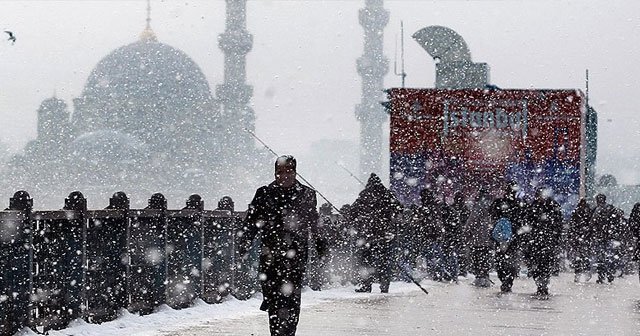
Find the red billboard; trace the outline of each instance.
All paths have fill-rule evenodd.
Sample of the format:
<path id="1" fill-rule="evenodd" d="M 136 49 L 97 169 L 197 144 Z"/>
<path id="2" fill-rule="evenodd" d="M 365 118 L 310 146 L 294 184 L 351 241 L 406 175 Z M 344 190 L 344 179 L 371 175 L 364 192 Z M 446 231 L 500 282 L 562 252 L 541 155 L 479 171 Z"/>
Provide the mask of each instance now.
<path id="1" fill-rule="evenodd" d="M 454 191 L 460 190 L 473 195 L 481 186 L 495 191 L 507 181 L 516 181 L 521 187 L 524 198 L 531 196 L 536 188 L 545 186 L 552 189 L 557 199 L 563 203 L 574 203 L 575 198 L 581 193 L 584 162 L 584 148 L 585 100 L 581 91 L 573 90 L 429 89 L 414 89 L 396 88 L 388 90 L 390 116 L 391 187 L 404 203 L 417 203 L 420 190 L 427 186 L 448 196 Z"/>

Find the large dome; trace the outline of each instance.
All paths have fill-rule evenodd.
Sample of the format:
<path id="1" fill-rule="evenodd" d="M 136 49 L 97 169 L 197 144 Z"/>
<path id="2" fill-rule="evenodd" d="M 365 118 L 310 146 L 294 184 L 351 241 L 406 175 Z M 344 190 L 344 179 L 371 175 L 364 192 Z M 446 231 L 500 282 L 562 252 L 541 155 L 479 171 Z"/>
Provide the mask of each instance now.
<path id="1" fill-rule="evenodd" d="M 203 121 L 214 118 L 215 110 L 208 82 L 197 64 L 181 51 L 157 41 L 153 38 L 144 38 L 138 41 L 116 49 L 100 61 L 90 74 L 81 97 L 75 101 L 76 113 L 74 117 L 79 133 L 89 132 L 104 129 L 112 129 L 140 136 L 145 142 L 160 135 L 158 131 L 175 129 L 179 124 L 196 120 Z"/>

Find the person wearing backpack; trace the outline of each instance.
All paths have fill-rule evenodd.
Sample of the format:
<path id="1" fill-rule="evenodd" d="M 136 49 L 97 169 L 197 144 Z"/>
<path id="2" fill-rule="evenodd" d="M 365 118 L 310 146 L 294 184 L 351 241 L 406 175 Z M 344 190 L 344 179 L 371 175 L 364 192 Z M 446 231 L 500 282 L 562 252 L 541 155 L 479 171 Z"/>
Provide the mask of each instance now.
<path id="1" fill-rule="evenodd" d="M 492 233 L 492 237 L 497 246 L 495 256 L 496 268 L 501 285 L 500 289 L 502 293 L 507 293 L 511 292 L 514 279 L 516 278 L 519 270 L 518 259 L 518 253 L 521 239 L 517 235 L 522 224 L 524 209 L 524 203 L 518 199 L 517 194 L 519 188 L 516 183 L 510 182 L 505 188 L 503 197 L 497 199 L 491 204 L 490 209 L 491 218 L 494 223 L 494 228 Z M 505 230 L 510 231 L 510 234 L 504 234 Z M 496 234 L 499 232 L 503 232 L 503 234 Z M 508 230 L 509 226 L 512 229 Z"/>
<path id="2" fill-rule="evenodd" d="M 547 299 L 549 295 L 548 288 L 549 282 L 556 257 L 556 252 L 560 245 L 563 226 L 563 219 L 560 205 L 552 198 L 549 190 L 540 188 L 536 192 L 536 199 L 527 207 L 526 221 L 530 229 L 523 236 L 526 240 L 527 255 L 530 267 L 529 276 L 533 278 L 536 284 L 537 288 L 536 296 L 542 299 Z"/>

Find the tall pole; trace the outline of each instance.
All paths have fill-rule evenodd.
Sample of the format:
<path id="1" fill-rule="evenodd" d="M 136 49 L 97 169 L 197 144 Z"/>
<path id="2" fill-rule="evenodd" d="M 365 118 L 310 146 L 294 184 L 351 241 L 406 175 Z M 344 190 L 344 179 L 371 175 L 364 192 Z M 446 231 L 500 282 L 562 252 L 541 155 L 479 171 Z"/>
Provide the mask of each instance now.
<path id="1" fill-rule="evenodd" d="M 246 0 L 226 0 L 226 27 L 225 32 L 219 35 L 218 44 L 224 55 L 224 83 L 216 87 L 216 95 L 222 106 L 223 123 L 226 127 L 224 137 L 226 141 L 226 147 L 231 149 L 227 155 L 230 162 L 238 162 L 233 159 L 245 156 L 255 148 L 253 139 L 243 130 L 255 131 L 255 114 L 249 103 L 253 93 L 253 87 L 246 83 L 246 56 L 252 48 L 253 42 L 253 37 L 246 29 Z"/>
<path id="2" fill-rule="evenodd" d="M 364 53 L 357 61 L 357 70 L 362 79 L 362 89 L 361 102 L 356 106 L 355 113 L 360 123 L 360 174 L 364 179 L 371 173 L 381 173 L 382 150 L 382 125 L 386 118 L 384 110 L 380 103 L 383 99 L 384 77 L 388 71 L 388 60 L 383 54 L 383 31 L 389 20 L 389 13 L 383 6 L 383 0 L 365 0 L 365 8 L 359 10 L 359 21 L 364 31 Z"/>

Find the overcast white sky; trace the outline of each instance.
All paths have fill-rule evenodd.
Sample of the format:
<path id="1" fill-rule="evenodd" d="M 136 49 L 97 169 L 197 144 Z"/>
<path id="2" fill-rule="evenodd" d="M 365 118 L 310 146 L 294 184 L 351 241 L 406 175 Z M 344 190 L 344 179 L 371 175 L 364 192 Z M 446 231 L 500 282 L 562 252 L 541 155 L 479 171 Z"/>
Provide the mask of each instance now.
<path id="1" fill-rule="evenodd" d="M 638 150 L 640 146 L 638 107 L 640 103 L 640 65 L 640 2 L 628 0 L 588 1 L 535 0 L 525 1 L 461 1 L 395 0 L 384 2 L 392 17 L 385 31 L 385 52 L 393 65 L 395 40 L 402 19 L 405 27 L 407 87 L 432 87 L 435 79 L 433 60 L 409 37 L 413 32 L 428 25 L 444 25 L 457 31 L 466 41 L 476 62 L 487 62 L 491 68 L 491 82 L 502 88 L 585 88 L 585 69 L 590 69 L 591 102 L 600 114 L 599 172 L 613 172 L 624 183 L 640 183 Z M 356 58 L 362 54 L 362 29 L 358 22 L 358 10 L 364 6 L 364 1 L 282 1 L 254 0 L 248 2 L 248 28 L 254 37 L 254 47 L 248 58 L 248 81 L 254 88 L 253 105 L 257 115 L 257 132 L 278 151 L 297 154 L 307 151 L 312 142 L 322 139 L 358 140 L 358 127 L 353 111 L 360 98 L 360 80 L 355 67 Z M 42 100 L 52 96 L 54 91 L 71 106 L 71 99 L 79 96 L 90 72 L 100 59 L 118 47 L 135 41 L 145 25 L 146 1 L 22 1 L 0 0 L 0 29 L 14 31 L 18 39 L 14 46 L 0 39 L 0 141 L 17 149 L 36 136 L 36 110 Z M 152 1 L 152 27 L 160 41 L 182 50 L 192 57 L 205 73 L 213 90 L 222 81 L 223 55 L 217 45 L 217 35 L 224 31 L 225 2 L 221 0 L 157 1 Z M 384 83 L 388 87 L 400 86 L 392 68 Z"/>

